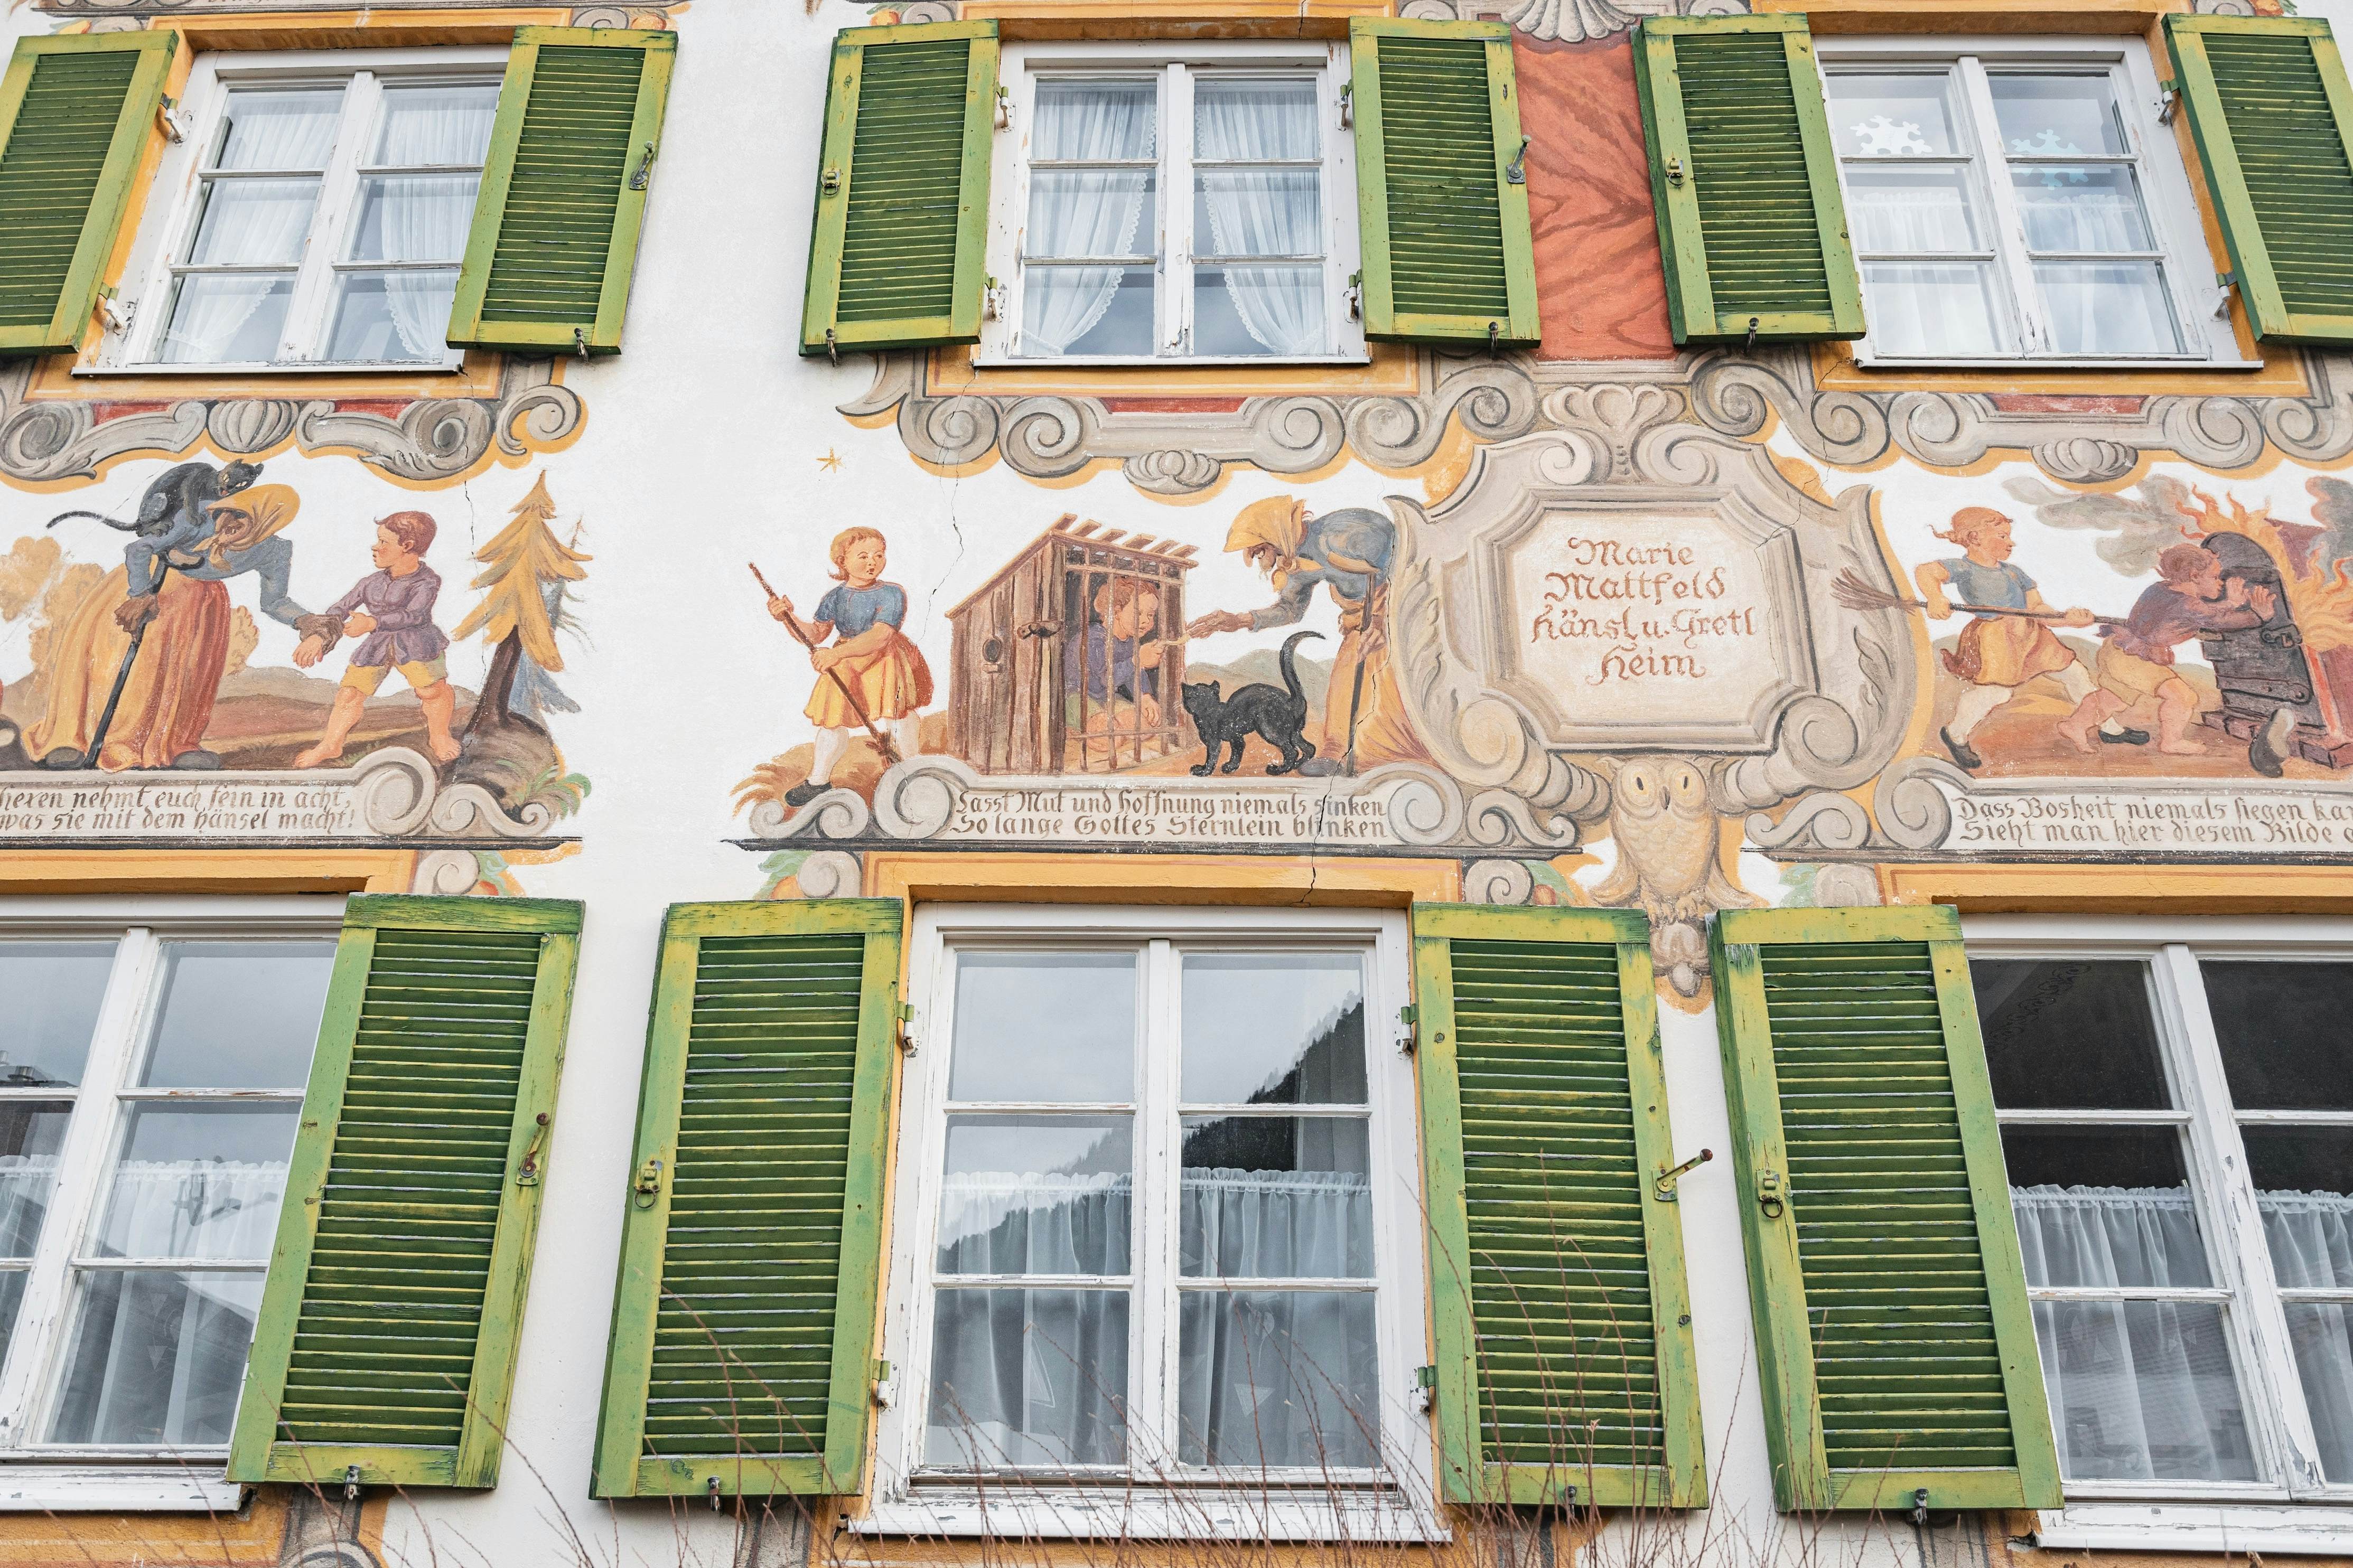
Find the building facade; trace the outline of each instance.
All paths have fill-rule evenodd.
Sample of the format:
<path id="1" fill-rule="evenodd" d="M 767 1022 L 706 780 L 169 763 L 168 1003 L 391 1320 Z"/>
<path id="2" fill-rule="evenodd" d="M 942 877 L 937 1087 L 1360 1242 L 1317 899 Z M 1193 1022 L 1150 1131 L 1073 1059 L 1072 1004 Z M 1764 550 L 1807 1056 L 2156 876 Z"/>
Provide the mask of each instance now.
<path id="1" fill-rule="evenodd" d="M 975 0 L 582 5 L 26 0 L 0 37 L 0 1565 L 1445 1562 L 1936 1568 L 2353 1559 L 2353 116 L 2328 6 L 2256 0 Z"/>

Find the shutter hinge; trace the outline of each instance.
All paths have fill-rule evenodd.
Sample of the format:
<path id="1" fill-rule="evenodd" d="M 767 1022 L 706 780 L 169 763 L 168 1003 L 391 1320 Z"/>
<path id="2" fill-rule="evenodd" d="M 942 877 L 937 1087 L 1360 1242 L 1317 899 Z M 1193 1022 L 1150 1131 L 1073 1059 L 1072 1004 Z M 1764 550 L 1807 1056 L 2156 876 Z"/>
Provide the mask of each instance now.
<path id="1" fill-rule="evenodd" d="M 116 286 L 101 285 L 98 310 L 106 331 L 119 333 L 128 331 L 135 315 L 136 302 L 121 300 Z"/>
<path id="2" fill-rule="evenodd" d="M 723 1511 L 722 1490 L 721 1479 L 714 1474 L 706 1480 L 706 1493 L 711 1510 L 714 1513 Z"/>
<path id="3" fill-rule="evenodd" d="M 2178 110 L 2179 101 L 2178 83 L 2170 78 L 2158 81 L 2159 94 L 2157 118 L 2160 124 L 2170 125 Z"/>
<path id="4" fill-rule="evenodd" d="M 361 1469 L 357 1464 L 347 1465 L 343 1486 L 343 1494 L 345 1500 L 356 1500 L 361 1493 Z"/>
<path id="5" fill-rule="evenodd" d="M 1350 320 L 1361 320 L 1363 305 L 1363 272 L 1360 268 L 1351 274 L 1346 287 L 1344 290 L 1344 297 L 1346 302 Z"/>
<path id="6" fill-rule="evenodd" d="M 1531 143 L 1531 138 L 1523 136 L 1516 154 L 1507 165 L 1505 171 L 1506 184 L 1524 186 L 1526 182 L 1525 165 L 1527 151 Z"/>
<path id="7" fill-rule="evenodd" d="M 835 327 L 828 326 L 826 331 L 825 338 L 828 356 L 829 363 L 838 366 L 839 363 L 839 344 Z"/>
<path id="8" fill-rule="evenodd" d="M 649 142 L 644 144 L 638 164 L 628 182 L 628 188 L 634 192 L 642 192 L 648 189 L 650 168 L 656 157 L 655 144 Z"/>
<path id="9" fill-rule="evenodd" d="M 522 1159 L 515 1179 L 517 1186 L 535 1186 L 540 1184 L 539 1161 L 541 1149 L 547 1133 L 550 1119 L 548 1113 L 541 1112 L 536 1118 L 536 1128 Z"/>
<path id="10" fill-rule="evenodd" d="M 1491 358 L 1497 357 L 1499 353 L 1500 325 L 1498 321 L 1491 320 L 1487 324 L 1487 351 Z"/>
<path id="11" fill-rule="evenodd" d="M 1928 1489 L 1925 1487 L 1915 1489 L 1913 1496 L 1913 1508 L 1911 1511 L 1911 1521 L 1915 1526 L 1926 1524 L 1927 1520 Z"/>
<path id="12" fill-rule="evenodd" d="M 659 1158 L 647 1160 L 639 1169 L 633 1184 L 633 1201 L 639 1209 L 649 1209 L 661 1192 L 663 1163 Z"/>
<path id="13" fill-rule="evenodd" d="M 1685 170 L 1683 163 L 1680 157 L 1671 156 L 1665 160 L 1664 173 L 1667 182 L 1672 185 L 1681 185 L 1685 178 Z"/>
<path id="14" fill-rule="evenodd" d="M 1009 89 L 1001 82 L 996 85 L 994 105 L 994 123 L 997 128 L 1002 130 L 1010 128 L 1011 116 Z"/>
<path id="15" fill-rule="evenodd" d="M 585 360 L 590 357 L 585 329 L 575 325 L 574 331 L 577 357 Z"/>
<path id="16" fill-rule="evenodd" d="M 1411 1399 L 1418 1412 L 1427 1414 L 1432 1409 L 1434 1403 L 1436 1378 L 1435 1365 L 1424 1365 L 1415 1369 Z"/>
<path id="17" fill-rule="evenodd" d="M 1342 129 L 1353 129 L 1353 79 L 1343 84 L 1338 99 L 1339 124 Z"/>
<path id="18" fill-rule="evenodd" d="M 176 100 L 168 94 L 161 97 L 156 115 L 160 125 L 168 142 L 176 144 L 185 142 L 185 133 L 175 117 Z"/>
<path id="19" fill-rule="evenodd" d="M 983 309 L 984 320 L 998 320 L 1003 318 L 1007 291 L 1005 286 L 993 275 L 987 275 L 985 279 Z"/>
<path id="20" fill-rule="evenodd" d="M 1398 1048 L 1400 1054 L 1410 1055 L 1414 1052 L 1416 1045 L 1415 1032 L 1419 1020 L 1418 1006 L 1409 1003 L 1398 1009 L 1398 1020 L 1403 1028 L 1398 1042 Z"/>
<path id="21" fill-rule="evenodd" d="M 2211 315 L 2218 320 L 2226 316 L 2228 312 L 2232 289 L 2241 284 L 2235 271 L 2217 272 L 2216 279 L 2217 289 Z"/>
<path id="22" fill-rule="evenodd" d="M 1676 1184 L 1680 1176 L 1714 1159 L 1712 1149 L 1704 1147 L 1697 1155 L 1671 1168 L 1662 1168 L 1654 1184 L 1654 1191 L 1657 1197 L 1663 1202 L 1678 1202 Z"/>
<path id="23" fill-rule="evenodd" d="M 1753 315 L 1748 321 L 1743 353 L 1753 353 L 1762 318 Z"/>
<path id="24" fill-rule="evenodd" d="M 899 1047 L 903 1053 L 910 1056 L 915 1054 L 918 1047 L 914 1033 L 911 1026 L 914 1017 L 914 1011 L 910 1004 L 901 1001 L 892 1005 L 892 1014 Z"/>
<path id="25" fill-rule="evenodd" d="M 873 1403 L 879 1407 L 888 1409 L 893 1402 L 893 1390 L 892 1383 L 892 1362 L 878 1358 L 874 1363 L 872 1391 Z"/>
<path id="26" fill-rule="evenodd" d="M 820 190 L 823 195 L 835 195 L 839 193 L 842 187 L 840 173 L 838 168 L 828 167 L 822 171 L 820 178 Z"/>

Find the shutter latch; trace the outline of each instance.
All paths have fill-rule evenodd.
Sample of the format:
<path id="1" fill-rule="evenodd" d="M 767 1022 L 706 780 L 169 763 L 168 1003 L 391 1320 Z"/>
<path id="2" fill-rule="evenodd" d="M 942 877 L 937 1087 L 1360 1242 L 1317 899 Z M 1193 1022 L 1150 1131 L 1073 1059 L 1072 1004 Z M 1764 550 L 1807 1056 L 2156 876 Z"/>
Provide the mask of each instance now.
<path id="1" fill-rule="evenodd" d="M 1712 1149 L 1703 1148 L 1698 1154 L 1671 1168 L 1663 1168 L 1654 1182 L 1654 1193 L 1661 1201 L 1674 1202 L 1678 1200 L 1675 1185 L 1680 1176 L 1714 1159 Z"/>
<path id="2" fill-rule="evenodd" d="M 1786 1206 L 1780 1173 L 1768 1169 L 1759 1170 L 1757 1175 L 1757 1196 L 1762 1212 L 1767 1218 L 1778 1218 L 1785 1211 Z"/>
<path id="3" fill-rule="evenodd" d="M 1424 1365 L 1415 1369 L 1413 1388 L 1411 1392 L 1411 1399 L 1417 1411 L 1426 1414 L 1431 1409 L 1434 1403 L 1436 1369 L 1434 1365 Z"/>
<path id="4" fill-rule="evenodd" d="M 912 1027 L 915 1013 L 911 1005 L 904 1002 L 897 1002 L 892 1005 L 892 1016 L 898 1044 L 902 1052 L 911 1056 L 917 1051 L 917 1041 Z"/>
<path id="5" fill-rule="evenodd" d="M 176 145 L 185 141 L 185 134 L 175 116 L 176 102 L 168 93 L 161 98 L 158 107 L 157 116 L 160 126 L 169 142 Z"/>
<path id="6" fill-rule="evenodd" d="M 2179 102 L 2178 84 L 2175 80 L 2168 79 L 2158 81 L 2159 98 L 2158 107 L 2158 120 L 2160 124 L 2170 125 L 2175 116 Z"/>
<path id="7" fill-rule="evenodd" d="M 1505 179 L 1509 184 L 1525 185 L 1526 182 L 1525 166 L 1527 150 L 1530 145 L 1530 138 L 1523 136 L 1517 153 L 1505 169 Z"/>
<path id="8" fill-rule="evenodd" d="M 888 1360 L 877 1359 L 874 1363 L 874 1374 L 872 1385 L 872 1399 L 876 1406 L 888 1409 L 893 1402 L 893 1391 L 892 1380 L 892 1363 Z"/>
<path id="9" fill-rule="evenodd" d="M 1398 1011 L 1399 1023 L 1403 1027 L 1398 1044 L 1400 1054 L 1411 1055 L 1416 1048 L 1416 1029 L 1418 1023 L 1418 1009 L 1415 1005 L 1409 1004 L 1400 1007 Z"/>
<path id="10" fill-rule="evenodd" d="M 535 1186 L 540 1184 L 539 1162 L 541 1149 L 547 1133 L 550 1119 L 548 1113 L 543 1112 L 536 1117 L 536 1129 L 522 1159 L 515 1179 L 517 1186 Z"/>
<path id="11" fill-rule="evenodd" d="M 994 105 L 994 124 L 997 129 L 1009 129 L 1011 118 L 1010 96 L 1008 87 L 1000 81 L 996 88 Z"/>
<path id="12" fill-rule="evenodd" d="M 1665 178 L 1671 185 L 1681 185 L 1685 177 L 1685 169 L 1681 157 L 1670 156 L 1665 161 Z"/>
<path id="13" fill-rule="evenodd" d="M 820 188 L 822 193 L 828 195 L 836 195 L 841 191 L 841 177 L 838 168 L 828 167 L 822 171 L 820 178 Z"/>
<path id="14" fill-rule="evenodd" d="M 654 144 L 649 142 L 643 146 L 638 167 L 628 179 L 628 187 L 630 191 L 640 192 L 645 191 L 649 185 L 650 167 L 655 159 L 656 152 Z"/>
<path id="15" fill-rule="evenodd" d="M 1343 85 L 1338 100 L 1340 129 L 1353 129 L 1353 79 Z"/>
<path id="16" fill-rule="evenodd" d="M 361 1492 L 361 1469 L 357 1464 L 347 1465 L 343 1488 L 343 1494 L 345 1500 L 356 1500 Z"/>
<path id="17" fill-rule="evenodd" d="M 639 1209 L 650 1208 L 660 1194 L 662 1187 L 662 1162 L 659 1158 L 648 1160 L 639 1169 L 633 1184 L 634 1201 Z"/>

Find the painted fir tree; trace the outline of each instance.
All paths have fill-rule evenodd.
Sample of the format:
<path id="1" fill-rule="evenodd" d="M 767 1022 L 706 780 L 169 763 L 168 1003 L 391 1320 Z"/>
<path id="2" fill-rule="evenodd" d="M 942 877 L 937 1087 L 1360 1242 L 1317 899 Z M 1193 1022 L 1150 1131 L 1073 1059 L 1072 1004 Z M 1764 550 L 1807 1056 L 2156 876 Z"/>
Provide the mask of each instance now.
<path id="1" fill-rule="evenodd" d="M 513 521 L 474 554 L 485 567 L 470 585 L 487 592 L 455 629 L 452 639 L 461 639 L 478 631 L 495 647 L 480 699 L 467 727 L 469 732 L 517 723 L 510 705 L 522 659 L 526 654 L 542 670 L 557 671 L 564 668 L 549 611 L 550 587 L 586 577 L 581 563 L 591 558 L 561 543 L 549 526 L 555 510 L 543 470 L 529 494 L 514 509 Z"/>

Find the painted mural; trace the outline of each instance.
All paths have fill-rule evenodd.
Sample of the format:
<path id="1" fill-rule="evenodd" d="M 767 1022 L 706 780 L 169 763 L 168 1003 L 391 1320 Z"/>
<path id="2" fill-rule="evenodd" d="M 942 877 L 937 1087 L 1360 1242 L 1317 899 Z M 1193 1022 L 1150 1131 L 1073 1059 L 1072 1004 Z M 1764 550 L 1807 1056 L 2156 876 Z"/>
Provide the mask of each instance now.
<path id="1" fill-rule="evenodd" d="M 0 555 L 0 835 L 93 844 L 406 840 L 438 853 L 422 875 L 444 890 L 513 890 L 499 845 L 512 840 L 518 857 L 581 804 L 587 782 L 565 767 L 551 718 L 579 708 L 554 679 L 564 668 L 559 637 L 576 629 L 574 596 L 586 572 L 578 521 L 561 524 L 543 471 L 511 505 L 511 519 L 466 560 L 433 511 L 393 492 L 381 513 L 306 508 L 301 487 L 276 479 L 268 462 L 195 460 L 123 470 L 144 480 L 132 491 L 113 479 L 84 505 L 59 509 Z M 452 645 L 470 641 L 488 649 L 487 677 L 469 690 L 450 678 Z"/>

